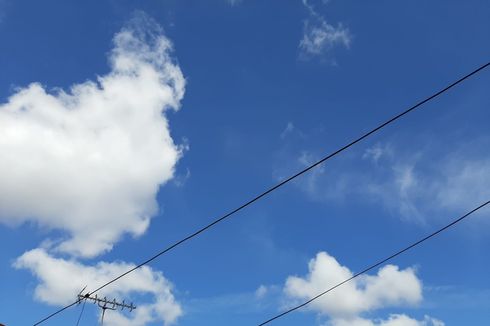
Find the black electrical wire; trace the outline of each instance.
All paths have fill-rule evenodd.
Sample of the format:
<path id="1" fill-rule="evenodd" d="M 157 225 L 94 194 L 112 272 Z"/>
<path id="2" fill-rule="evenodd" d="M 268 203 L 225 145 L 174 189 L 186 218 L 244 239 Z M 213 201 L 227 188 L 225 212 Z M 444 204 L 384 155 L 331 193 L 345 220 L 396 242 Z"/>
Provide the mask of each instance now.
<path id="1" fill-rule="evenodd" d="M 435 93 L 424 99 L 402 112 L 391 118 L 347 144 L 335 151 L 327 155 L 311 165 L 282 181 L 261 193 L 245 203 L 229 212 L 184 238 L 176 242 L 139 264 L 113 279 L 100 286 L 88 294 L 92 295 L 123 277 L 147 264 L 183 243 L 191 239 L 214 226 L 243 209 L 257 201 L 296 178 L 302 175 L 361 141 L 388 125 L 399 119 L 409 113 L 415 110 L 424 104 L 435 98 L 474 75 L 486 68 L 490 65 L 489 61 Z M 38 325 L 77 303 L 76 302 L 68 306 L 64 307 L 35 323 L 34 326 Z"/>
<path id="2" fill-rule="evenodd" d="M 81 310 L 77 321 L 76 326 L 79 326 L 80 321 L 83 314 L 86 302 L 86 298 L 85 300 L 84 298 Z"/>
<path id="3" fill-rule="evenodd" d="M 74 302 L 54 312 L 35 324 L 33 325 L 37 325 L 51 318 L 67 309 L 77 304 L 79 302 L 77 301 Z"/>
<path id="4" fill-rule="evenodd" d="M 373 264 L 359 272 L 337 284 L 302 303 L 279 314 L 259 324 L 258 326 L 262 326 L 267 324 L 305 306 L 342 285 L 379 266 L 396 257 L 418 245 L 426 241 L 444 231 L 454 225 L 460 222 L 472 214 L 484 207 L 490 203 L 490 201 L 488 201 L 470 211 L 464 215 L 458 218 L 450 223 L 417 241 L 389 256 Z"/>

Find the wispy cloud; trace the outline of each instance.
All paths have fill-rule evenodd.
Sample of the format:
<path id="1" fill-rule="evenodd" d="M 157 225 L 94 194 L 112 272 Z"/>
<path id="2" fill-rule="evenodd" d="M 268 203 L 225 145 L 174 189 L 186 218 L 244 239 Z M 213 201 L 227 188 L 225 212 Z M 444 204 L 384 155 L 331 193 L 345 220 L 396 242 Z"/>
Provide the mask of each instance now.
<path id="1" fill-rule="evenodd" d="M 432 151 L 439 145 L 434 144 L 429 147 L 412 151 L 403 150 L 402 146 L 377 143 L 360 153 L 355 151 L 337 158 L 325 166 L 319 166 L 295 182 L 296 187 L 305 193 L 311 200 L 337 203 L 340 204 L 350 197 L 369 203 L 381 204 L 391 214 L 405 220 L 423 225 L 440 216 L 452 216 L 463 212 L 487 200 L 490 196 L 490 168 L 490 156 L 473 148 L 488 148 L 490 139 L 483 139 L 479 141 L 473 141 L 472 145 L 453 149 L 444 155 L 436 154 Z M 301 149 L 295 146 L 295 151 L 288 149 L 282 149 L 280 162 L 291 162 L 286 167 L 282 164 L 276 168 L 274 176 L 279 179 L 311 164 L 321 157 L 317 151 L 310 149 Z"/>
<path id="2" fill-rule="evenodd" d="M 209 314 L 219 314 L 232 311 L 233 313 L 240 314 L 262 313 L 269 310 L 276 308 L 281 295 L 281 288 L 274 286 L 268 286 L 260 285 L 255 292 L 228 293 L 212 297 L 193 298 L 184 303 L 185 311 L 194 316 Z"/>
<path id="3" fill-rule="evenodd" d="M 303 5 L 307 8 L 309 16 L 304 22 L 303 33 L 303 37 L 299 43 L 300 53 L 300 58 L 307 59 L 317 56 L 323 56 L 338 46 L 349 48 L 352 41 L 352 36 L 348 28 L 347 28 L 340 23 L 335 26 L 327 22 L 324 16 L 323 16 L 316 11 L 313 5 L 308 2 L 308 0 L 303 0 Z"/>
<path id="4" fill-rule="evenodd" d="M 363 159 L 371 160 L 374 164 L 377 164 L 380 159 L 385 158 L 392 158 L 393 156 L 393 149 L 392 149 L 390 144 L 384 144 L 376 143 L 375 145 L 365 150 L 364 154 L 362 156 Z"/>
<path id="5" fill-rule="evenodd" d="M 2 23 L 4 21 L 7 9 L 7 6 L 10 4 L 6 1 L 8 0 L 0 0 L 0 23 Z"/>
<path id="6" fill-rule="evenodd" d="M 241 0 L 226 0 L 231 6 L 235 6 L 241 3 L 243 1 Z"/>
<path id="7" fill-rule="evenodd" d="M 287 136 L 289 134 L 295 130 L 294 124 L 292 122 L 288 122 L 284 130 L 281 132 L 280 137 L 281 139 L 285 139 Z"/>
<path id="8" fill-rule="evenodd" d="M 399 151 L 397 156 L 393 156 L 377 168 L 380 173 L 376 179 L 366 180 L 366 186 L 367 194 L 380 201 L 387 207 L 396 211 L 405 219 L 424 223 L 435 213 L 461 213 L 487 200 L 490 196 L 490 169 L 490 157 L 484 153 L 479 155 L 471 154 L 463 149 L 458 149 L 444 156 L 434 157 L 427 152 L 420 152 L 410 156 Z"/>

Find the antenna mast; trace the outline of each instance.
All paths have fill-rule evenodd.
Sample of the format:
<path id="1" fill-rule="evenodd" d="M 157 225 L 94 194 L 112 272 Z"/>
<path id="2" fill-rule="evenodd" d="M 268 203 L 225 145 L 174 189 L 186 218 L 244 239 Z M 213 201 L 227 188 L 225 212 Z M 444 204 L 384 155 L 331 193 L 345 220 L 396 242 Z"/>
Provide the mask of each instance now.
<path id="1" fill-rule="evenodd" d="M 101 318 L 100 325 L 103 325 L 104 318 L 106 310 L 114 310 L 121 309 L 119 310 L 129 309 L 130 312 L 137 308 L 132 303 L 128 304 L 123 300 L 122 302 L 118 302 L 115 298 L 112 301 L 107 299 L 105 296 L 103 298 L 97 297 L 97 293 L 95 296 L 91 296 L 89 292 L 84 295 L 78 293 L 77 298 L 79 304 L 84 300 L 92 301 L 93 303 L 98 305 L 102 310 L 102 314 Z"/>

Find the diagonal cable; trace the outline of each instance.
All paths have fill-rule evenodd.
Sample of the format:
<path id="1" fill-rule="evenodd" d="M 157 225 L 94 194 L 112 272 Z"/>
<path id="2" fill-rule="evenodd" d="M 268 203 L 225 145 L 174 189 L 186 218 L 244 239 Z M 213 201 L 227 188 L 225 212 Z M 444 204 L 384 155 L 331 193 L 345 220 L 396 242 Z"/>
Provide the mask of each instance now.
<path id="1" fill-rule="evenodd" d="M 390 260 L 417 246 L 435 236 L 465 219 L 477 211 L 481 209 L 490 203 L 490 201 L 488 201 L 470 211 L 464 215 L 458 218 L 450 223 L 417 241 L 389 256 L 373 264 L 339 283 L 324 291 L 304 302 L 281 313 L 259 324 L 258 326 L 262 326 L 267 324 L 305 306 L 330 292 L 348 282 L 385 263 Z"/>
<path id="2" fill-rule="evenodd" d="M 81 310 L 77 321 L 76 326 L 79 326 L 80 321 L 83 314 L 86 302 L 86 298 L 85 300 L 84 298 Z"/>
<path id="3" fill-rule="evenodd" d="M 342 152 L 363 140 L 388 125 L 420 107 L 424 104 L 439 96 L 469 78 L 490 66 L 490 62 L 487 62 L 433 94 L 417 103 L 404 111 L 389 119 L 335 151 L 327 155 L 318 161 L 275 185 L 266 190 L 253 198 L 210 223 L 191 234 L 167 247 L 146 260 L 111 280 L 101 285 L 93 291 L 89 293 L 91 295 L 147 264 L 185 242 L 195 237 L 213 227 L 217 224 L 225 220 L 231 216 L 264 197 L 279 188 Z M 34 326 L 38 325 L 43 322 L 51 318 L 76 303 L 76 302 L 68 306 L 64 307 L 35 323 Z"/>

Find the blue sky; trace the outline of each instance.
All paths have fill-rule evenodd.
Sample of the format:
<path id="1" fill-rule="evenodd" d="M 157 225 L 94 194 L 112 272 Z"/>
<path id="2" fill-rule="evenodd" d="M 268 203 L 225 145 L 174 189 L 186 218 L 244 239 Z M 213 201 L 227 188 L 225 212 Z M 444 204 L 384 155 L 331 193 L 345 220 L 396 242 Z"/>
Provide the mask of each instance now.
<path id="1" fill-rule="evenodd" d="M 10 325 L 32 324 L 72 300 L 85 285 L 90 290 L 143 260 L 399 112 L 485 62 L 490 55 L 490 7 L 486 1 L 252 1 L 95 1 L 73 2 L 0 0 L 0 228 L 1 322 Z M 106 325 L 255 325 L 430 232 L 490 199 L 489 70 L 475 77 L 214 228 L 153 262 L 150 266 L 104 289 L 107 296 L 134 301 L 138 307 L 133 313 L 107 313 Z M 393 326 L 487 325 L 490 318 L 489 259 L 490 210 L 486 208 L 455 228 L 328 296 L 313 305 L 274 322 L 278 325 Z M 73 307 L 48 321 L 47 325 L 75 324 L 82 306 Z M 87 303 L 80 325 L 94 324 L 100 310 Z"/>

